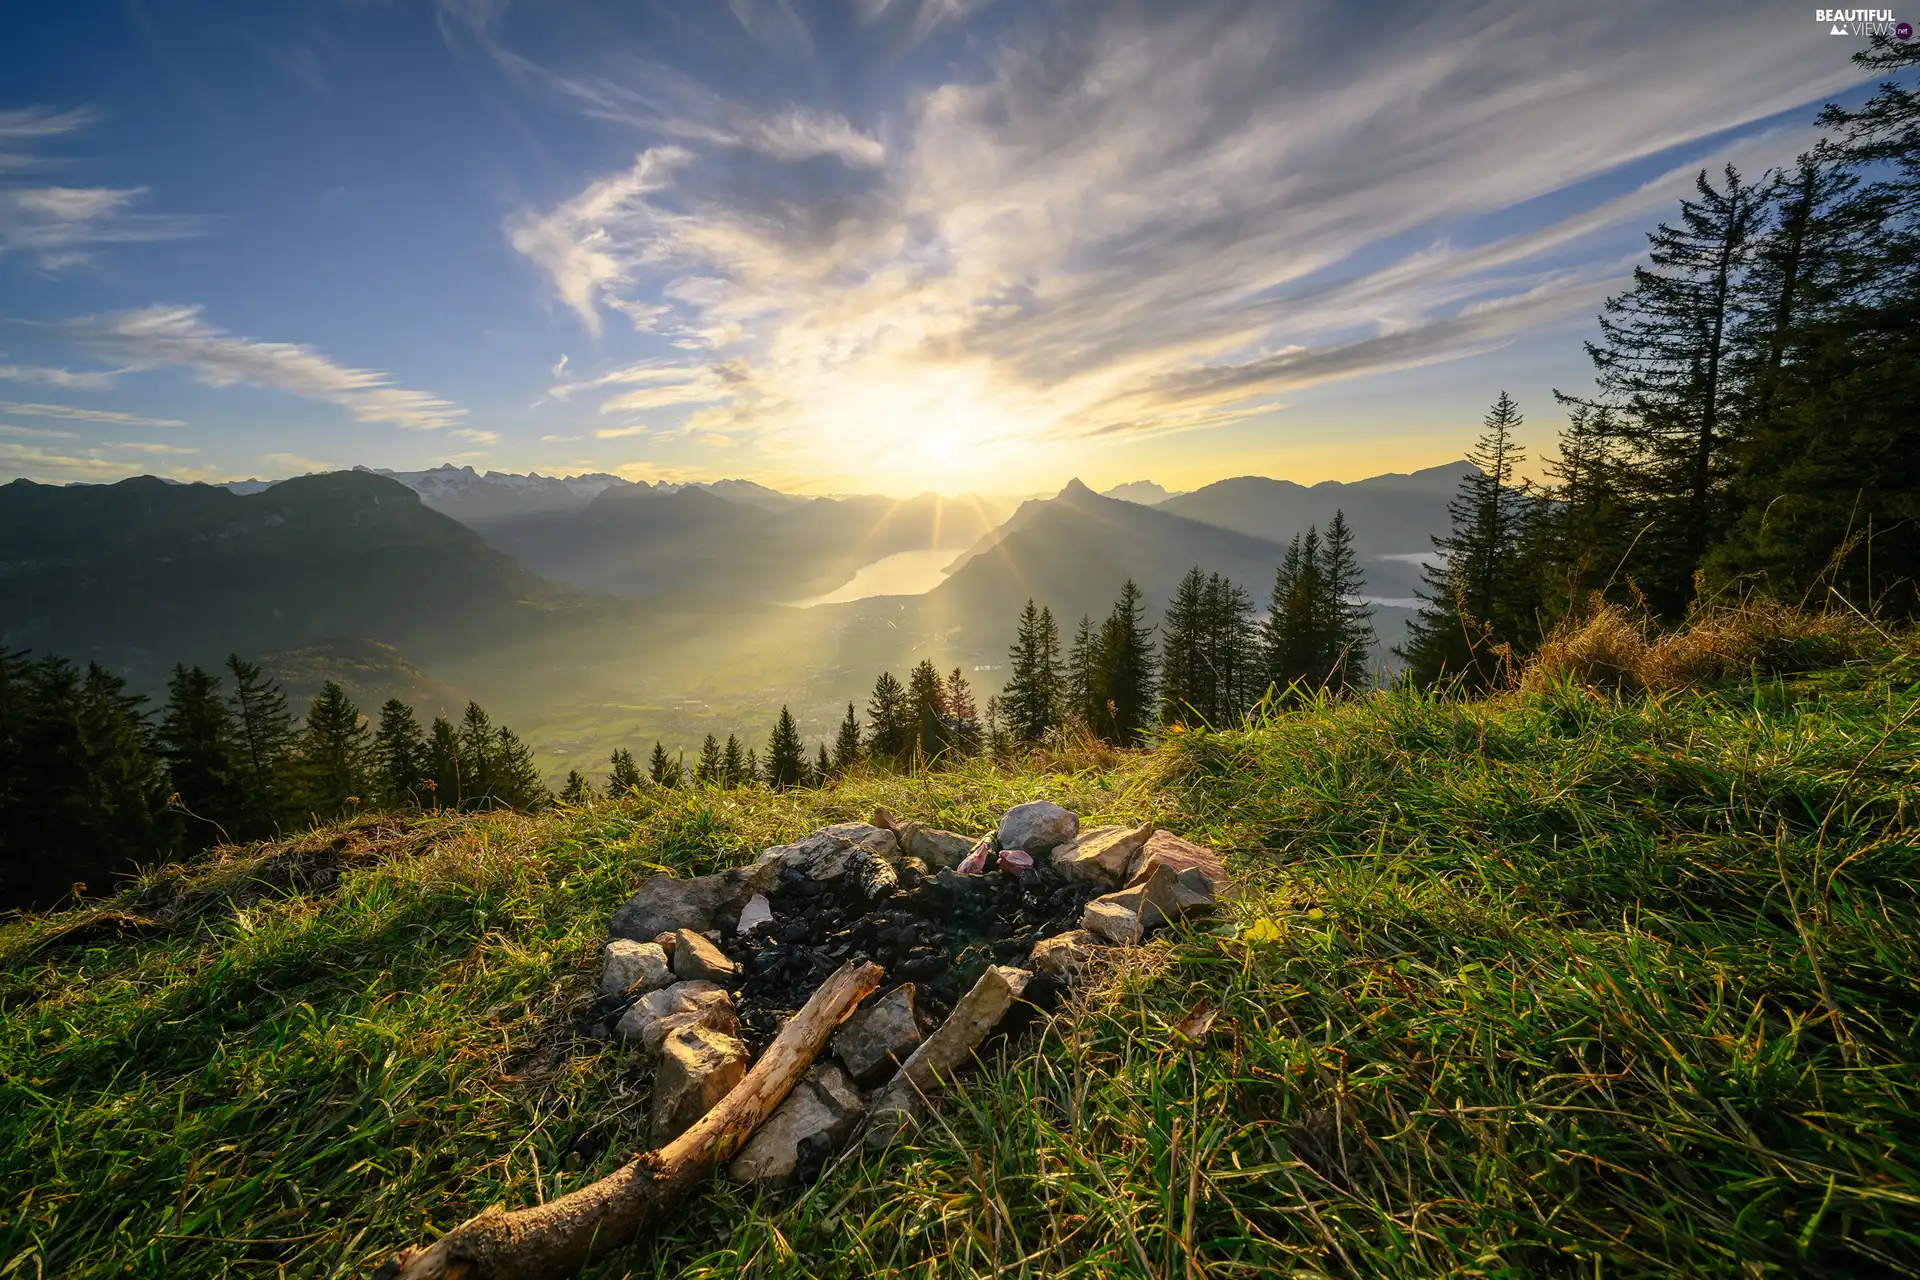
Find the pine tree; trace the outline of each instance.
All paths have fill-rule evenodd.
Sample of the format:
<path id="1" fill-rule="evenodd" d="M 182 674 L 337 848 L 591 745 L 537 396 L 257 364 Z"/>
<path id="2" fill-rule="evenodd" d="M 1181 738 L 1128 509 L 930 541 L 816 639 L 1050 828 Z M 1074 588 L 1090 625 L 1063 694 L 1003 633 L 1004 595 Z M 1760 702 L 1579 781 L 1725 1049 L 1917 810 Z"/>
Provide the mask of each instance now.
<path id="1" fill-rule="evenodd" d="M 1166 609 L 1161 627 L 1162 651 L 1160 691 L 1160 717 L 1168 725 L 1210 722 L 1216 703 L 1216 677 L 1209 650 L 1209 606 L 1207 576 L 1197 564 L 1184 575 Z"/>
<path id="2" fill-rule="evenodd" d="M 428 737 L 427 762 L 428 777 L 423 786 L 431 797 L 431 806 L 441 809 L 461 809 L 465 803 L 466 771 L 463 765 L 459 733 L 444 716 L 437 716 L 433 722 Z"/>
<path id="3" fill-rule="evenodd" d="M 1446 562 L 1424 571 L 1423 604 L 1398 652 L 1407 661 L 1412 678 L 1423 683 L 1456 676 L 1481 689 L 1494 683 L 1506 672 L 1512 652 L 1530 638 L 1525 632 L 1535 624 L 1532 595 L 1538 581 L 1524 571 L 1519 558 L 1535 502 L 1515 480 L 1517 465 L 1525 458 L 1513 434 L 1523 420 L 1514 401 L 1503 391 L 1485 418 L 1483 434 L 1468 457 L 1476 469 L 1463 477 L 1449 509 L 1451 531 L 1433 540 Z"/>
<path id="4" fill-rule="evenodd" d="M 818 754 L 811 772 L 811 784 L 816 787 L 826 786 L 833 776 L 834 766 L 826 746 L 823 742 L 818 745 Z"/>
<path id="5" fill-rule="evenodd" d="M 833 762 L 836 773 L 845 773 L 859 761 L 862 748 L 860 727 L 854 703 L 848 702 L 846 715 L 839 728 L 834 747 Z"/>
<path id="6" fill-rule="evenodd" d="M 1291 540 L 1276 574 L 1266 617 L 1260 626 L 1258 644 L 1264 687 L 1272 687 L 1280 696 L 1296 689 L 1310 691 L 1321 687 L 1328 676 L 1331 659 L 1324 650 L 1330 606 L 1330 589 L 1325 577 L 1326 559 L 1317 526 L 1311 526 Z"/>
<path id="7" fill-rule="evenodd" d="M 768 785 L 777 790 L 785 790 L 800 785 L 807 771 L 804 748 L 794 720 L 789 709 L 783 706 L 769 741 L 769 748 L 763 774 Z"/>
<path id="8" fill-rule="evenodd" d="M 1318 669 L 1326 671 L 1325 685 L 1336 690 L 1350 689 L 1365 682 L 1373 637 L 1370 608 L 1359 598 L 1365 582 L 1355 548 L 1353 533 L 1341 510 L 1337 509 L 1326 530 L 1321 576 L 1325 591 L 1325 621 Z"/>
<path id="9" fill-rule="evenodd" d="M 1060 663 L 1058 630 L 1049 609 L 1038 608 L 1030 597 L 1018 621 L 1016 639 L 1009 651 L 1011 673 L 998 701 L 1008 734 L 1019 742 L 1031 744 L 1044 741 L 1060 727 L 1066 690 Z"/>
<path id="10" fill-rule="evenodd" d="M 622 797 L 636 792 L 646 785 L 646 780 L 640 771 L 631 752 L 625 748 L 615 749 L 610 758 L 611 771 L 606 786 L 606 794 L 610 797 Z"/>
<path id="11" fill-rule="evenodd" d="M 1104 738 L 1118 746 L 1138 746 L 1145 732 L 1155 719 L 1156 662 L 1151 628 L 1144 623 L 1145 604 L 1137 586 L 1129 577 L 1101 631 L 1101 682 L 1106 695 L 1102 726 Z"/>
<path id="12" fill-rule="evenodd" d="M 945 701 L 943 683 L 939 672 L 930 659 L 923 659 L 911 670 L 907 688 L 905 716 L 912 735 L 909 750 L 920 762 L 932 763 L 948 750 L 950 744 L 944 720 Z"/>
<path id="13" fill-rule="evenodd" d="M 1066 667 L 1066 693 L 1070 715 L 1089 731 L 1098 732 L 1104 719 L 1107 698 L 1104 680 L 1104 664 L 1099 635 L 1094 629 L 1090 617 L 1083 614 L 1070 649 Z"/>
<path id="14" fill-rule="evenodd" d="M 906 691 L 891 673 L 883 672 L 877 679 L 867 707 L 869 726 L 869 754 L 877 761 L 884 760 L 898 765 L 912 748 L 914 723 L 910 718 Z"/>
<path id="15" fill-rule="evenodd" d="M 944 733 L 950 750 L 961 756 L 970 757 L 979 754 L 982 746 L 982 731 L 977 704 L 970 684 L 965 678 L 961 668 L 955 667 L 942 687 Z"/>
<path id="16" fill-rule="evenodd" d="M 725 766 L 720 746 L 715 736 L 709 732 L 704 738 L 696 767 L 695 776 L 697 782 L 706 785 L 723 786 L 726 777 Z"/>
<path id="17" fill-rule="evenodd" d="M 475 702 L 469 700 L 458 729 L 461 770 L 461 807 L 469 809 L 487 809 L 495 806 L 497 781 L 495 773 L 497 735 L 491 717 Z"/>
<path id="18" fill-rule="evenodd" d="M 422 785 L 429 776 L 429 753 L 428 744 L 412 708 L 398 699 L 390 699 L 383 705 L 373 744 L 373 756 L 377 779 L 374 790 L 383 805 L 397 808 L 422 804 Z"/>
<path id="19" fill-rule="evenodd" d="M 240 783 L 239 744 L 231 713 L 220 692 L 220 681 L 201 668 L 176 666 L 169 684 L 169 695 L 157 736 L 160 753 L 166 764 L 177 806 L 187 821 L 183 835 L 187 848 L 199 849 L 229 838 L 243 824 L 245 796 Z"/>
<path id="20" fill-rule="evenodd" d="M 293 789 L 290 762 L 294 732 L 284 694 L 276 683 L 263 677 L 260 668 L 232 653 L 225 664 L 234 681 L 233 706 L 239 741 L 240 783 L 243 795 L 243 818 L 231 834 L 237 839 L 268 835 L 274 832 L 291 802 Z"/>
<path id="21" fill-rule="evenodd" d="M 367 766 L 370 751 L 369 732 L 356 708 L 336 681 L 327 680 L 312 704 L 297 746 L 303 808 L 324 822 L 353 811 L 365 804 L 369 792 Z"/>
<path id="22" fill-rule="evenodd" d="M 985 750 L 996 760 L 1005 758 L 1011 753 L 1013 742 L 1006 730 L 999 697 L 993 696 L 988 699 L 985 711 Z"/>
<path id="23" fill-rule="evenodd" d="M 558 801 L 561 805 L 573 807 L 588 803 L 592 797 L 592 790 L 585 776 L 576 768 L 571 768 L 564 785 L 558 796 Z"/>
<path id="24" fill-rule="evenodd" d="M 740 743 L 735 735 L 730 734 L 723 751 L 721 780 L 724 787 L 731 789 L 753 778 L 755 770 L 743 751 Z"/>
<path id="25" fill-rule="evenodd" d="M 761 768 L 758 761 L 757 750 L 750 746 L 746 752 L 743 781 L 746 785 L 758 782 L 761 776 Z"/>
<path id="26" fill-rule="evenodd" d="M 524 812 L 537 812 L 552 803 L 552 795 L 538 771 L 531 749 L 510 729 L 503 725 L 497 728 L 489 769 L 492 804 Z"/>
<path id="27" fill-rule="evenodd" d="M 648 773 L 649 779 L 656 785 L 667 788 L 676 788 L 679 783 L 679 769 L 677 763 L 669 757 L 662 743 L 656 739 L 650 758 Z"/>

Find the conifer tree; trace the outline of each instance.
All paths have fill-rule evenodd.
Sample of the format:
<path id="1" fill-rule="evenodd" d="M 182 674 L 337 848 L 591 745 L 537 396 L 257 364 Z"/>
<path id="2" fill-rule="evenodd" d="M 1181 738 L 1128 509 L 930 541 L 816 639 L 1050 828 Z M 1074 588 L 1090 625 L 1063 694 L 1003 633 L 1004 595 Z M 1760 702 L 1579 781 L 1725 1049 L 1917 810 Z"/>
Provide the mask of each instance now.
<path id="1" fill-rule="evenodd" d="M 1104 666 L 1099 634 L 1095 630 L 1089 616 L 1083 614 L 1070 649 L 1066 667 L 1066 691 L 1070 714 L 1090 731 L 1099 732 L 1104 719 L 1107 698 L 1104 680 Z"/>
<path id="2" fill-rule="evenodd" d="M 950 746 L 944 717 L 945 700 L 943 683 L 939 672 L 930 659 L 922 659 L 911 671 L 907 687 L 906 718 L 912 735 L 909 750 L 918 760 L 930 763 L 939 758 Z"/>
<path id="3" fill-rule="evenodd" d="M 769 750 L 763 770 L 764 777 L 769 786 L 777 790 L 784 790 L 800 785 L 804 778 L 807 766 L 802 742 L 789 708 L 783 706 L 769 741 Z"/>
<path id="4" fill-rule="evenodd" d="M 1061 668 L 1058 630 L 1049 609 L 1037 608 L 1030 597 L 1018 621 L 1015 643 L 1009 648 L 1010 676 L 998 700 L 1007 733 L 1021 743 L 1039 743 L 1059 728 L 1066 699 L 1065 678 Z"/>
<path id="5" fill-rule="evenodd" d="M 989 697 L 985 708 L 984 743 L 986 751 L 995 759 L 1005 758 L 1011 752 L 1013 741 L 1006 730 L 999 697 Z"/>
<path id="6" fill-rule="evenodd" d="M 576 768 L 570 768 L 562 789 L 557 798 L 560 804 L 568 807 L 583 805 L 592 799 L 592 789 L 585 776 Z"/>
<path id="7" fill-rule="evenodd" d="M 818 753 L 811 772 L 812 785 L 816 787 L 825 786 L 833 778 L 834 766 L 826 746 L 823 742 L 818 745 Z"/>
<path id="8" fill-rule="evenodd" d="M 754 770 L 736 736 L 730 733 L 722 755 L 721 781 L 723 786 L 730 789 L 738 786 L 754 777 Z"/>
<path id="9" fill-rule="evenodd" d="M 704 738 L 695 771 L 696 782 L 706 785 L 722 786 L 725 781 L 725 765 L 720 746 L 714 734 L 708 733 Z"/>
<path id="10" fill-rule="evenodd" d="M 469 700 L 458 729 L 462 772 L 462 808 L 484 809 L 493 807 L 497 783 L 494 766 L 496 762 L 496 732 L 491 718 L 477 703 Z"/>
<path id="11" fill-rule="evenodd" d="M 373 743 L 373 759 L 377 780 L 374 789 L 382 804 L 389 807 L 405 807 L 422 803 L 422 785 L 429 776 L 429 750 L 426 738 L 411 707 L 396 697 L 383 704 Z"/>
<path id="12" fill-rule="evenodd" d="M 1156 661 L 1152 636 L 1153 628 L 1144 623 L 1144 601 L 1136 584 L 1129 578 L 1124 582 L 1120 596 L 1100 632 L 1101 681 L 1107 700 L 1101 709 L 1103 737 L 1117 746 L 1138 746 L 1155 717 Z"/>
<path id="13" fill-rule="evenodd" d="M 364 806 L 369 790 L 367 768 L 370 751 L 369 733 L 357 709 L 337 682 L 327 679 L 310 708 L 298 745 L 303 808 L 325 822 Z"/>
<path id="14" fill-rule="evenodd" d="M 646 779 L 639 769 L 631 752 L 623 747 L 614 751 L 610 758 L 610 773 L 606 786 L 606 794 L 610 797 L 620 797 L 632 794 L 646 785 Z"/>
<path id="15" fill-rule="evenodd" d="M 243 818 L 233 836 L 237 839 L 271 835 L 291 802 L 293 786 L 289 764 L 294 733 L 284 694 L 276 683 L 263 677 L 260 668 L 232 653 L 225 664 L 234 682 L 232 697 L 239 742 L 240 783 L 243 795 Z"/>
<path id="16" fill-rule="evenodd" d="M 915 722 L 911 720 L 906 691 L 891 673 L 883 672 L 877 679 L 867 707 L 869 726 L 869 753 L 876 761 L 883 760 L 897 764 L 903 760 L 913 746 Z"/>
<path id="17" fill-rule="evenodd" d="M 743 782 L 750 784 L 759 781 L 761 774 L 761 767 L 759 763 L 756 748 L 748 747 L 746 752 Z"/>
<path id="18" fill-rule="evenodd" d="M 467 772 L 463 766 L 460 737 L 453 725 L 443 716 L 436 716 L 429 731 L 427 755 L 428 778 L 423 785 L 430 795 L 433 807 L 443 809 L 458 809 L 464 807 L 466 799 Z"/>
<path id="19" fill-rule="evenodd" d="M 1536 625 L 1532 605 L 1536 579 L 1523 571 L 1520 558 L 1534 501 L 1516 481 L 1516 467 L 1525 458 L 1513 433 L 1522 421 L 1517 405 L 1502 391 L 1485 419 L 1483 433 L 1469 457 L 1476 470 L 1462 477 L 1458 494 L 1449 505 L 1451 532 L 1433 539 L 1445 562 L 1424 571 L 1423 605 L 1399 650 L 1416 682 L 1461 676 L 1471 687 L 1487 687 L 1503 674 L 1514 648 L 1528 640 L 1527 629 Z"/>
<path id="20" fill-rule="evenodd" d="M 503 725 L 497 728 L 489 769 L 492 803 L 522 812 L 537 812 L 551 804 L 552 796 L 536 766 L 531 749 L 509 728 Z"/>
<path id="21" fill-rule="evenodd" d="M 837 773 L 844 773 L 855 765 L 860 758 L 862 748 L 860 727 L 854 703 L 848 702 L 846 715 L 838 730 L 833 753 L 833 764 Z"/>
<path id="22" fill-rule="evenodd" d="M 239 744 L 230 711 L 220 692 L 220 681 L 201 668 L 176 665 L 169 686 L 169 696 L 158 731 L 158 743 L 179 808 L 187 822 L 182 832 L 188 848 L 206 848 L 218 840 L 231 839 L 244 822 L 245 797 L 240 784 Z"/>
<path id="23" fill-rule="evenodd" d="M 656 739 L 650 758 L 648 769 L 648 776 L 655 785 L 667 788 L 677 787 L 679 783 L 679 769 L 677 764 L 666 752 L 662 743 Z"/>
<path id="24" fill-rule="evenodd" d="M 1162 647 L 1160 711 L 1162 721 L 1168 725 L 1192 723 L 1195 719 L 1208 720 L 1214 704 L 1214 674 L 1208 650 L 1208 607 L 1206 575 L 1197 564 L 1184 575 L 1167 606 L 1161 627 Z"/>
<path id="25" fill-rule="evenodd" d="M 1365 682 L 1372 641 L 1371 609 L 1360 598 L 1364 583 L 1351 529 L 1342 511 L 1337 509 L 1327 528 L 1320 576 L 1325 590 L 1324 625 L 1321 631 L 1322 650 L 1316 668 L 1325 672 L 1325 686 L 1337 690 L 1351 689 Z"/>
<path id="26" fill-rule="evenodd" d="M 982 729 L 977 704 L 970 684 L 966 679 L 961 668 L 955 667 L 942 687 L 944 734 L 950 750 L 962 756 L 978 755 L 982 746 Z"/>

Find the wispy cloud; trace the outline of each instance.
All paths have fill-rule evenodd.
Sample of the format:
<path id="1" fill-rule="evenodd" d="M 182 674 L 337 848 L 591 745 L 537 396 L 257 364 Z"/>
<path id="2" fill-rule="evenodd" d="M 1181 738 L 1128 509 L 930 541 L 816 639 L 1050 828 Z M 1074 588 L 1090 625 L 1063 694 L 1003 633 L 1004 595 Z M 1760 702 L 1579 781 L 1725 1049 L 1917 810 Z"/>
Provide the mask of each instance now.
<path id="1" fill-rule="evenodd" d="M 206 323 L 198 306 L 156 307 L 68 321 L 61 328 L 76 341 L 108 357 L 143 369 L 167 365 L 189 369 L 203 382 L 216 388 L 243 384 L 280 390 L 305 398 L 339 405 L 356 421 L 389 424 L 415 430 L 453 427 L 467 411 L 447 400 L 399 386 L 390 374 L 342 366 L 306 344 L 261 341 L 233 335 Z"/>
<path id="2" fill-rule="evenodd" d="M 118 411 L 100 410 L 57 404 L 9 401 L 0 401 L 0 411 L 33 417 L 73 420 L 132 426 L 163 427 L 183 427 L 188 425 L 184 420 L 148 417 Z"/>
<path id="3" fill-rule="evenodd" d="M 0 364 L 0 380 L 27 383 L 79 390 L 94 390 L 109 387 L 119 371 L 77 371 L 54 367 Z"/>
<path id="4" fill-rule="evenodd" d="M 617 313 L 690 353 L 678 363 L 653 360 L 554 387 L 555 397 L 596 395 L 606 412 L 682 415 L 686 426 L 827 466 L 861 450 L 924 467 L 911 438 L 928 434 L 979 457 L 1039 440 L 1200 428 L 1259 413 L 1290 388 L 1464 356 L 1589 315 L 1622 273 L 1638 227 L 1677 194 L 1681 175 L 1604 202 L 1535 200 L 1841 90 L 1856 74 L 1813 42 L 1806 23 L 1763 19 L 1731 4 L 1688 7 L 1641 3 L 1502 13 L 1427 6 L 1386 24 L 1342 22 L 1335 9 L 1200 3 L 1178 6 L 1065 8 L 1062 23 L 1016 22 L 982 71 L 915 93 L 882 126 L 848 127 L 878 148 L 839 182 L 796 199 L 790 186 L 726 162 L 719 142 L 665 120 L 726 120 L 724 106 L 668 111 L 659 87 L 608 89 L 605 77 L 568 79 L 586 109 L 652 127 L 656 142 L 567 201 L 514 219 L 510 237 L 591 333 Z M 1746 149 L 1753 163 L 1786 158 L 1796 140 L 1779 134 Z M 776 6 L 756 5 L 742 22 L 780 25 Z M 905 10 L 869 2 L 866 17 L 893 21 Z M 950 22 L 968 5 L 919 7 Z M 703 101 L 693 89 L 674 87 L 673 103 Z M 598 435 L 658 430 L 620 425 Z"/>
<path id="5" fill-rule="evenodd" d="M 12 424 L 0 424 L 0 435 L 23 438 L 66 439 L 78 438 L 74 432 L 52 429 L 24 427 Z"/>
<path id="6" fill-rule="evenodd" d="M 135 207 L 149 188 L 31 184 L 17 180 L 0 183 L 0 260 L 10 255 L 28 256 L 43 270 L 58 270 L 85 262 L 96 246 L 177 239 L 202 233 L 206 224 L 200 219 L 135 212 Z M 0 111 L 0 173 L 21 173 L 39 166 L 38 146 L 96 124 L 98 115 L 87 108 L 56 111 L 41 106 Z"/>

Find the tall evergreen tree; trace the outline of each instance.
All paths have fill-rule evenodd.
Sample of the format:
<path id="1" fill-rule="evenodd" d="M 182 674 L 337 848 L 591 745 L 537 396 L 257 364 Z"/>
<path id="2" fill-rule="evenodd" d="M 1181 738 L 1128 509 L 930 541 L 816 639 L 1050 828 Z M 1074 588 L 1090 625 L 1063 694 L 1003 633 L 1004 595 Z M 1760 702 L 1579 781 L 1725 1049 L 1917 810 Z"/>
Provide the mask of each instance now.
<path id="1" fill-rule="evenodd" d="M 460 735 L 444 716 L 436 716 L 429 731 L 427 754 L 427 778 L 422 787 L 430 794 L 432 807 L 442 809 L 460 809 L 465 801 L 466 771 L 462 764 Z"/>
<path id="2" fill-rule="evenodd" d="M 327 679 L 310 708 L 297 748 L 303 808 L 322 821 L 334 819 L 364 806 L 370 790 L 367 768 L 370 752 L 369 732 L 357 709 L 337 682 Z"/>
<path id="3" fill-rule="evenodd" d="M 1484 420 L 1484 432 L 1468 457 L 1476 469 L 1463 477 L 1457 495 L 1449 505 L 1451 532 L 1433 539 L 1445 562 L 1424 571 L 1423 604 L 1399 650 L 1415 680 L 1425 683 L 1458 675 L 1475 687 L 1485 687 L 1501 676 L 1515 647 L 1529 640 L 1528 629 L 1536 627 L 1533 606 L 1537 580 L 1525 572 L 1520 559 L 1535 501 L 1516 480 L 1516 468 L 1525 456 L 1513 434 L 1523 420 L 1514 401 L 1503 391 Z"/>
<path id="4" fill-rule="evenodd" d="M 1292 539 L 1276 573 L 1267 615 L 1259 630 L 1259 652 L 1266 685 L 1283 694 L 1295 688 L 1310 690 L 1322 687 L 1328 676 L 1331 659 L 1324 649 L 1331 589 L 1325 577 L 1326 559 L 1317 526 L 1312 526 Z"/>
<path id="5" fill-rule="evenodd" d="M 758 781 L 761 776 L 761 767 L 759 763 L 756 748 L 748 747 L 746 753 L 743 781 L 750 784 Z"/>
<path id="6" fill-rule="evenodd" d="M 292 802 L 293 782 L 290 760 L 294 731 L 284 695 L 276 683 L 264 677 L 258 665 L 246 662 L 233 653 L 225 665 L 234 682 L 232 697 L 240 749 L 239 761 L 244 817 L 233 834 L 236 839 L 271 835 Z"/>
<path id="7" fill-rule="evenodd" d="M 1162 654 L 1160 689 L 1160 715 L 1167 725 L 1209 722 L 1216 703 L 1216 677 L 1209 650 L 1209 605 L 1206 574 L 1196 564 L 1182 578 L 1166 608 L 1161 628 Z"/>
<path id="8" fill-rule="evenodd" d="M 754 776 L 754 770 L 735 735 L 729 734 L 722 756 L 722 785 L 730 789 L 740 785 Z"/>
<path id="9" fill-rule="evenodd" d="M 1089 730 L 1098 733 L 1104 720 L 1107 697 L 1100 634 L 1096 632 L 1089 616 L 1083 614 L 1070 649 L 1066 666 L 1066 698 L 1070 715 Z"/>
<path id="10" fill-rule="evenodd" d="M 661 742 L 656 740 L 650 758 L 648 769 L 648 776 L 653 783 L 662 787 L 673 788 L 678 787 L 680 770 L 677 763 L 669 756 Z"/>
<path id="11" fill-rule="evenodd" d="M 704 738 L 695 773 L 696 782 L 707 785 L 723 785 L 725 780 L 725 766 L 720 745 L 714 734 L 708 733 Z"/>
<path id="12" fill-rule="evenodd" d="M 1059 728 L 1065 699 L 1065 678 L 1061 668 L 1058 629 L 1048 608 L 1037 608 L 1030 597 L 1018 621 L 1015 643 L 1010 647 L 1010 675 L 998 702 L 1007 732 L 1018 742 L 1039 743 Z"/>
<path id="13" fill-rule="evenodd" d="M 606 794 L 610 797 L 619 797 L 629 795 L 641 789 L 646 783 L 645 777 L 639 769 L 631 752 L 623 747 L 614 751 L 610 758 L 610 772 L 606 787 Z"/>
<path id="14" fill-rule="evenodd" d="M 763 771 L 764 777 L 769 786 L 777 790 L 784 790 L 800 785 L 804 779 L 807 767 L 803 744 L 790 710 L 783 706 L 769 741 L 769 749 Z"/>
<path id="15" fill-rule="evenodd" d="M 817 756 L 811 771 L 811 784 L 816 787 L 826 786 L 833 778 L 834 766 L 826 746 L 823 742 L 818 745 Z"/>
<path id="16" fill-rule="evenodd" d="M 1339 691 L 1365 683 L 1373 636 L 1370 607 L 1359 597 L 1365 585 L 1351 530 L 1342 511 L 1337 509 L 1326 530 L 1321 577 L 1325 588 L 1325 620 L 1321 635 L 1322 653 L 1318 668 L 1326 672 L 1326 685 Z"/>
<path id="17" fill-rule="evenodd" d="M 240 781 L 239 744 L 230 710 L 222 697 L 219 680 L 201 668 L 176 666 L 169 684 L 169 694 L 157 735 L 160 753 L 167 766 L 172 789 L 186 822 L 182 835 L 188 848 L 206 848 L 217 840 L 230 839 L 244 823 L 245 797 Z"/>
<path id="18" fill-rule="evenodd" d="M 930 659 L 923 659 L 912 669 L 907 686 L 906 717 L 911 728 L 912 740 L 909 750 L 922 761 L 931 763 L 947 751 L 950 743 L 944 716 L 945 708 L 944 686 L 939 672 Z"/>
<path id="19" fill-rule="evenodd" d="M 877 679 L 867 707 L 869 726 L 869 753 L 876 761 L 885 760 L 896 764 L 903 760 L 912 748 L 916 726 L 911 718 L 906 691 L 891 673 L 883 672 Z"/>
<path id="20" fill-rule="evenodd" d="M 535 812 L 546 808 L 552 801 L 552 795 L 538 771 L 531 749 L 507 726 L 497 726 L 489 771 L 492 782 L 491 799 L 493 804 L 523 812 Z"/>
<path id="21" fill-rule="evenodd" d="M 476 702 L 469 700 L 458 729 L 460 773 L 460 807 L 468 809 L 485 809 L 494 807 L 498 782 L 495 766 L 497 762 L 497 733 L 490 717 Z"/>
<path id="22" fill-rule="evenodd" d="M 558 796 L 559 803 L 566 806 L 577 806 L 589 802 L 592 797 L 592 789 L 585 776 L 576 768 L 571 768 L 564 785 Z"/>
<path id="23" fill-rule="evenodd" d="M 374 789 L 382 804 L 392 808 L 422 804 L 422 785 L 429 776 L 429 750 L 426 738 L 411 707 L 397 698 L 383 703 L 378 727 L 374 734 L 373 753 L 376 781 Z"/>
<path id="24" fill-rule="evenodd" d="M 970 684 L 966 679 L 961 668 L 955 667 L 944 682 L 942 693 L 944 734 L 950 749 L 959 755 L 968 757 L 979 754 L 982 747 L 982 728 L 977 704 Z"/>
<path id="25" fill-rule="evenodd" d="M 848 702 L 846 715 L 837 732 L 833 755 L 833 765 L 837 773 L 843 773 L 854 766 L 860 758 L 862 749 L 861 731 L 854 703 Z"/>
<path id="26" fill-rule="evenodd" d="M 1101 728 L 1107 740 L 1119 746 L 1138 746 L 1146 731 L 1156 718 L 1156 660 L 1152 627 L 1146 624 L 1144 600 L 1136 584 L 1129 578 L 1100 632 L 1101 680 L 1106 696 Z"/>

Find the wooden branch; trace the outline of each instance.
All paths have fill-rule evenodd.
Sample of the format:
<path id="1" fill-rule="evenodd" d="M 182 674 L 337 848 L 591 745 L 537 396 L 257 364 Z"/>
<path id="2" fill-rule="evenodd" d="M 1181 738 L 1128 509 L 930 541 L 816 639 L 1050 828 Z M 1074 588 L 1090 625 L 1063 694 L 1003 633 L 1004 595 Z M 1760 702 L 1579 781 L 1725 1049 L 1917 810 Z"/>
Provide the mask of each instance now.
<path id="1" fill-rule="evenodd" d="M 870 963 L 844 966 L 825 981 L 783 1029 L 739 1085 L 693 1127 L 666 1146 L 639 1156 L 608 1177 L 542 1206 L 511 1212 L 494 1205 L 457 1227 L 428 1248 L 406 1248 L 374 1272 L 371 1280 L 561 1280 L 596 1258 L 623 1245 L 653 1225 L 745 1144 L 801 1079 L 834 1030 L 879 983 L 882 968 Z"/>

